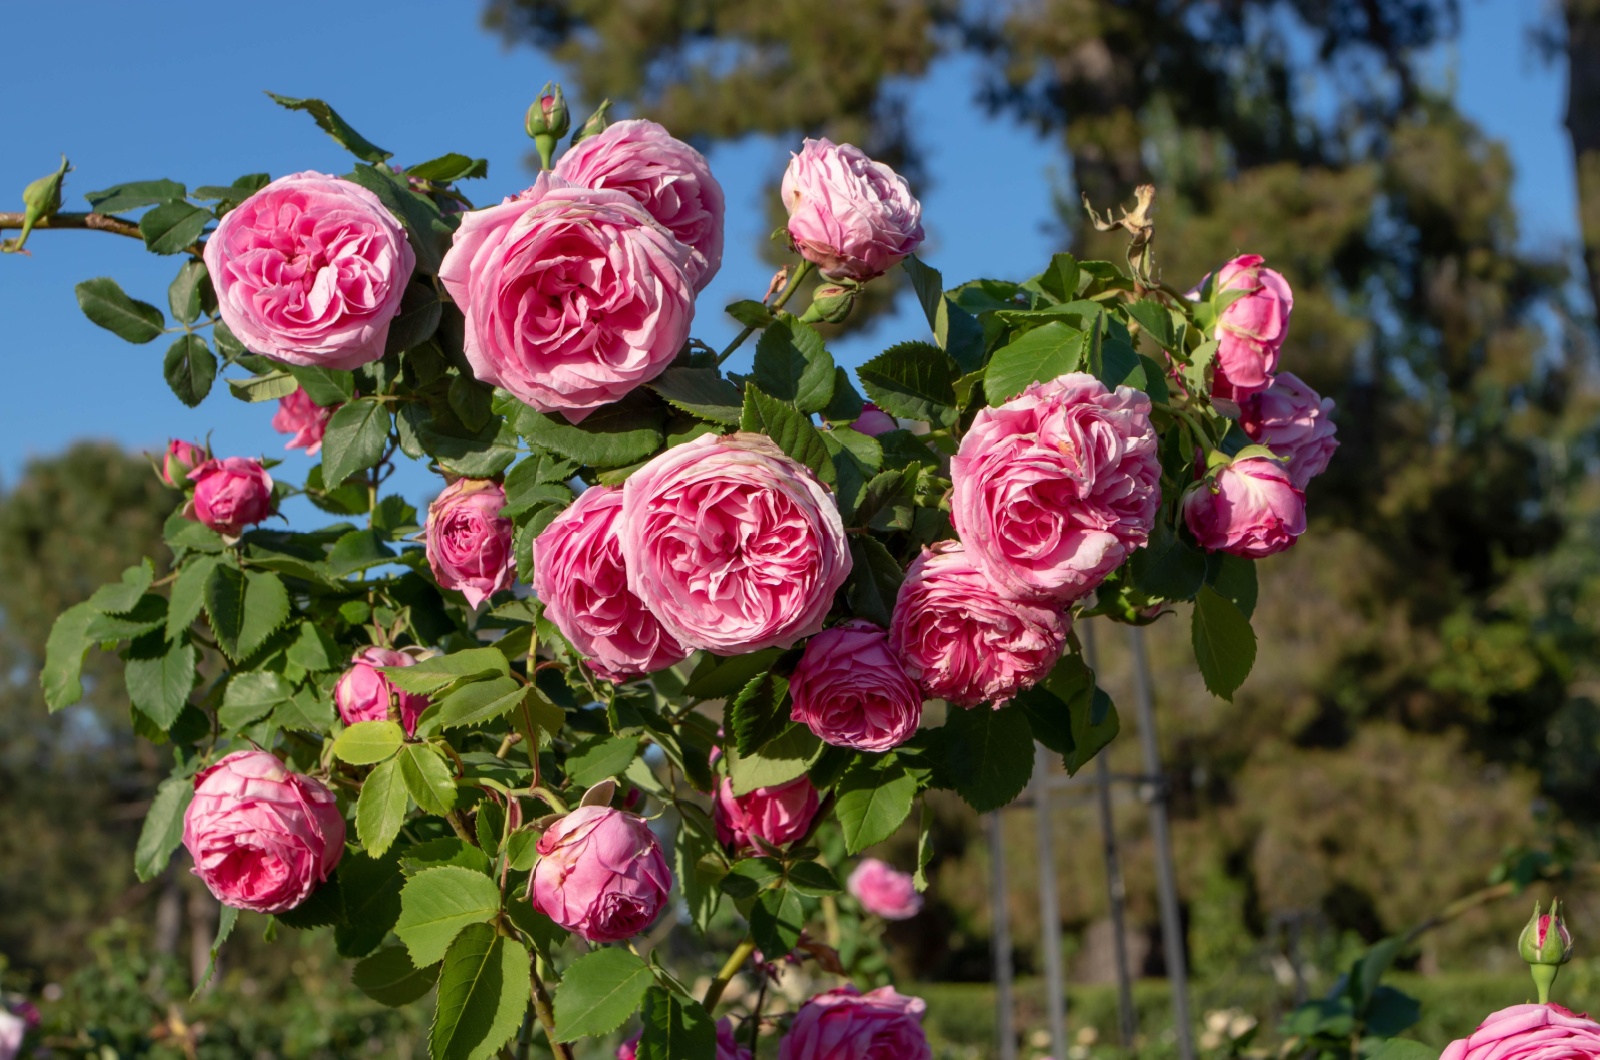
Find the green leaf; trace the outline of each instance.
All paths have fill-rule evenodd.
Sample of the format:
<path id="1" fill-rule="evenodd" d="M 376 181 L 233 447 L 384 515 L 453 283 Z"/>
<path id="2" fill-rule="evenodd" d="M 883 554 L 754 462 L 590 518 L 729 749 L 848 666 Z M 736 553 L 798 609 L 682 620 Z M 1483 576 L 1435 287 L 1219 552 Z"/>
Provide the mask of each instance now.
<path id="1" fill-rule="evenodd" d="M 154 253 L 168 255 L 185 252 L 198 240 L 213 215 L 209 210 L 179 201 L 157 205 L 142 216 L 138 226 L 147 248 Z"/>
<path id="2" fill-rule="evenodd" d="M 1120 721 L 1113 702 L 1105 691 L 1097 687 L 1094 674 L 1079 655 L 1068 655 L 1061 660 L 1044 681 L 1017 696 L 1016 706 L 1028 715 L 1034 738 L 1048 748 L 1061 754 L 1069 775 L 1074 775 L 1114 739 L 1120 729 Z"/>
<path id="3" fill-rule="evenodd" d="M 912 466 L 879 473 L 869 481 L 852 519 L 851 525 L 868 527 L 882 532 L 911 529 L 915 502 L 915 491 L 919 475 L 919 468 Z"/>
<path id="4" fill-rule="evenodd" d="M 186 643 L 172 643 L 161 657 L 150 659 L 130 658 L 125 665 L 125 681 L 131 702 L 163 731 L 170 729 L 183 711 L 193 686 L 196 672 L 197 654 L 193 646 Z"/>
<path id="5" fill-rule="evenodd" d="M 715 1023 L 699 1002 L 653 985 L 645 996 L 642 1035 L 636 1051 L 637 1060 L 714 1060 L 719 1054 Z"/>
<path id="6" fill-rule="evenodd" d="M 400 748 L 395 758 L 409 794 L 423 812 L 441 817 L 455 808 L 457 793 L 454 774 L 441 753 L 428 744 L 407 743 Z"/>
<path id="7" fill-rule="evenodd" d="M 453 836 L 449 836 L 414 845 L 406 849 L 401 856 L 401 870 L 409 876 L 413 876 L 429 869 L 449 865 L 455 865 L 488 875 L 492 872 L 490 857 L 484 850 Z"/>
<path id="8" fill-rule="evenodd" d="M 355 820 L 358 837 L 364 849 L 373 857 L 379 857 L 389 849 L 404 823 L 408 802 L 406 786 L 397 762 L 392 758 L 377 765 L 364 780 L 357 802 Z"/>
<path id="9" fill-rule="evenodd" d="M 209 951 L 209 959 L 190 999 L 197 998 L 209 983 L 214 973 L 218 957 L 222 947 L 236 925 L 239 911 L 236 907 L 224 905 L 219 908 L 218 924 L 215 936 Z"/>
<path id="10" fill-rule="evenodd" d="M 927 868 L 931 862 L 934 853 L 932 838 L 933 812 L 925 797 L 922 802 L 919 824 L 916 863 L 913 878 L 914 888 L 918 894 L 926 892 L 928 887 Z"/>
<path id="11" fill-rule="evenodd" d="M 955 423 L 956 415 L 955 377 L 949 356 L 937 347 L 925 342 L 904 342 L 891 347 L 858 368 L 857 374 L 869 398 L 887 413 L 900 418 L 926 421 L 937 427 L 947 427 Z"/>
<path id="12" fill-rule="evenodd" d="M 1246 619 L 1252 618 L 1259 593 L 1255 561 L 1245 558 L 1219 552 L 1206 555 L 1206 583 L 1213 587 L 1218 593 L 1233 602 Z"/>
<path id="13" fill-rule="evenodd" d="M 234 675 L 229 679 L 218 714 L 218 721 L 226 731 L 236 731 L 266 716 L 279 704 L 288 700 L 293 694 L 293 687 L 282 675 L 268 671 L 245 671 Z"/>
<path id="14" fill-rule="evenodd" d="M 875 761 L 866 759 L 858 760 L 845 774 L 836 788 L 836 815 L 839 819 L 847 850 L 852 855 L 889 838 L 909 815 L 917 787 L 915 778 L 905 770 L 894 755 L 890 754 Z"/>
<path id="15" fill-rule="evenodd" d="M 354 473 L 375 466 L 383 456 L 390 429 L 390 416 L 386 406 L 375 398 L 359 398 L 345 404 L 333 413 L 326 426 L 322 450 L 323 479 L 326 484 L 337 485 Z"/>
<path id="16" fill-rule="evenodd" d="M 788 680 L 769 671 L 753 678 L 727 707 L 728 724 L 740 755 L 751 755 L 780 733 L 789 721 L 789 709 Z"/>
<path id="17" fill-rule="evenodd" d="M 265 173 L 256 173 L 239 177 L 230 185 L 204 185 L 194 189 L 190 197 L 198 201 L 218 201 L 217 212 L 221 213 L 243 202 L 270 182 L 270 175 Z"/>
<path id="18" fill-rule="evenodd" d="M 505 655 L 493 647 L 469 649 L 424 659 L 411 666 L 380 668 L 392 686 L 401 691 L 431 696 L 457 681 L 495 676 L 508 677 L 511 671 Z"/>
<path id="19" fill-rule="evenodd" d="M 217 361 L 203 337 L 193 334 L 187 334 L 180 337 L 167 351 L 163 365 L 163 374 L 170 388 L 183 404 L 190 407 L 198 406 L 209 393 L 217 375 Z"/>
<path id="20" fill-rule="evenodd" d="M 839 893 L 842 889 L 837 879 L 829 869 L 819 863 L 801 861 L 790 866 L 787 875 L 788 884 L 801 894 L 812 897 L 820 897 L 831 894 Z"/>
<path id="21" fill-rule="evenodd" d="M 1149 300 L 1141 300 L 1124 306 L 1126 314 L 1138 323 L 1145 333 L 1149 335 L 1156 345 L 1165 350 L 1171 350 L 1175 347 L 1176 337 L 1173 328 L 1171 314 L 1167 307 L 1157 302 Z"/>
<path id="22" fill-rule="evenodd" d="M 861 534 L 851 534 L 849 543 L 852 557 L 852 568 L 847 584 L 846 599 L 853 614 L 886 628 L 890 623 L 894 605 L 904 574 L 896 560 L 876 538 Z"/>
<path id="23" fill-rule="evenodd" d="M 391 154 L 368 141 L 355 130 L 330 106 L 322 100 L 313 98 L 290 98 L 268 91 L 267 95 L 276 103 L 290 110 L 303 111 L 311 115 L 319 127 L 329 134 L 333 139 L 352 154 L 366 162 L 377 164 L 391 158 Z"/>
<path id="24" fill-rule="evenodd" d="M 827 407 L 833 395 L 835 365 L 820 336 L 812 327 L 786 312 L 780 312 L 775 319 L 762 333 L 756 348 L 752 378 L 763 392 L 806 413 L 818 412 Z"/>
<path id="25" fill-rule="evenodd" d="M 391 321 L 385 344 L 386 353 L 397 354 L 420 346 L 434 336 L 442 316 L 442 306 L 436 290 L 429 284 L 418 281 L 410 284 L 405 289 L 399 311 Z M 477 420 L 476 425 L 468 424 L 471 429 L 481 428 L 487 416 L 485 411 L 485 415 Z M 452 380 L 452 387 L 458 381 L 466 380 L 476 387 L 476 383 L 462 375 Z"/>
<path id="26" fill-rule="evenodd" d="M 780 785 L 805 774 L 822 747 L 820 740 L 804 726 L 791 723 L 784 728 L 780 734 L 763 745 L 757 753 L 739 755 L 736 748 L 729 748 L 729 774 L 735 795 L 743 795 L 758 788 Z"/>
<path id="27" fill-rule="evenodd" d="M 406 180 L 380 165 L 358 165 L 346 178 L 374 193 L 380 201 L 404 226 L 414 251 L 419 271 L 428 276 L 436 275 L 452 230 L 443 222 L 438 205 L 425 196 L 410 189 Z"/>
<path id="28" fill-rule="evenodd" d="M 751 932 L 763 954 L 789 954 L 797 944 L 805 922 L 805 917 L 799 895 L 786 887 L 761 892 L 750 911 L 749 920 Z"/>
<path id="29" fill-rule="evenodd" d="M 1013 705 L 994 710 L 981 706 L 974 709 L 950 709 L 944 726 L 946 765 L 955 789 L 967 803 L 980 813 L 996 809 L 1013 801 L 1027 785 L 1033 770 L 1033 737 L 1026 712 Z"/>
<path id="30" fill-rule="evenodd" d="M 1114 389 L 1122 384 L 1141 389 L 1147 384 L 1142 361 L 1131 345 L 1117 338 L 1107 337 L 1101 345 L 1098 378 L 1109 388 Z"/>
<path id="31" fill-rule="evenodd" d="M 503 716 L 522 703 L 528 687 L 509 677 L 495 677 L 488 680 L 462 684 L 439 701 L 439 727 L 443 729 L 477 725 L 489 720 Z"/>
<path id="32" fill-rule="evenodd" d="M 525 408 L 516 420 L 515 431 L 536 446 L 556 453 L 581 465 L 599 468 L 623 467 L 645 460 L 661 448 L 664 441 L 664 407 L 636 391 L 627 398 L 594 411 L 579 424 L 571 424 L 558 414 L 545 415 Z"/>
<path id="33" fill-rule="evenodd" d="M 294 640 L 289 647 L 286 654 L 288 661 L 310 672 L 324 672 L 342 669 L 344 664 L 343 656 L 331 639 L 322 629 L 311 622 L 305 621 L 300 623 Z"/>
<path id="34" fill-rule="evenodd" d="M 344 918 L 343 894 L 336 875 L 322 882 L 299 906 L 274 915 L 279 923 L 300 930 L 339 925 Z"/>
<path id="35" fill-rule="evenodd" d="M 352 974 L 352 983 L 367 996 L 389 1007 L 402 1007 L 422 998 L 434 985 L 438 978 L 440 969 L 436 964 L 419 969 L 414 966 L 403 946 L 389 945 L 381 948 L 355 965 Z"/>
<path id="36" fill-rule="evenodd" d="M 191 260 L 183 264 L 168 289 L 169 307 L 174 317 L 186 324 L 193 324 L 201 315 L 204 296 L 208 289 L 209 281 L 207 269 L 203 261 Z"/>
<path id="37" fill-rule="evenodd" d="M 246 658 L 289 618 L 289 603 L 286 589 L 277 575 L 265 572 L 244 572 L 235 567 L 219 564 L 212 571 L 205 587 L 205 607 L 219 646 L 235 661 Z"/>
<path id="38" fill-rule="evenodd" d="M 81 282 L 74 287 L 78 303 L 85 315 L 91 322 L 116 334 L 127 341 L 137 344 L 148 343 L 163 334 L 166 319 L 158 308 L 148 303 L 132 299 L 110 278 L 101 277 Z"/>
<path id="39" fill-rule="evenodd" d="M 563 1041 L 609 1034 L 637 1010 L 654 978 L 645 962 L 627 950 L 614 948 L 596 948 L 573 962 L 562 975 L 554 1000 L 556 1037 Z"/>
<path id="40" fill-rule="evenodd" d="M 401 887 L 404 881 L 395 852 L 382 857 L 372 857 L 360 852 L 347 852 L 339 864 L 337 879 L 345 913 L 334 932 L 339 955 L 349 958 L 365 956 L 380 944 L 396 922 L 401 910 Z"/>
<path id="41" fill-rule="evenodd" d="M 847 424 L 859 418 L 864 410 L 864 400 L 855 388 L 848 372 L 840 367 L 835 369 L 833 395 L 828 405 L 823 411 L 823 418 L 835 424 L 843 423 Z"/>
<path id="42" fill-rule="evenodd" d="M 1173 529 L 1169 508 L 1163 507 L 1156 520 L 1146 546 L 1133 553 L 1129 566 L 1134 585 L 1142 592 L 1152 597 L 1169 600 L 1186 600 L 1192 598 L 1204 583 L 1207 567 L 1207 556 L 1183 539 L 1182 535 Z"/>
<path id="43" fill-rule="evenodd" d="M 684 695 L 698 699 L 716 699 L 734 695 L 746 686 L 752 678 L 769 669 L 781 653 L 781 649 L 771 648 L 739 656 L 723 657 L 707 652 L 702 653 L 684 688 Z"/>
<path id="44" fill-rule="evenodd" d="M 1052 380 L 1064 374 L 1083 369 L 1085 333 L 1060 320 L 1029 331 L 992 355 L 984 376 L 985 395 L 991 405 L 998 405 L 1013 398 L 1032 383 Z"/>
<path id="45" fill-rule="evenodd" d="M 135 608 L 123 616 L 97 613 L 86 629 L 85 636 L 92 641 L 105 642 L 135 639 L 165 626 L 166 599 L 152 593 L 141 597 Z M 146 651 L 134 653 L 148 657 L 154 653 Z"/>
<path id="46" fill-rule="evenodd" d="M 741 420 L 741 430 L 765 433 L 786 454 L 813 471 L 822 482 L 831 483 L 837 481 L 834 465 L 821 436 L 808 417 L 789 406 L 765 394 L 754 383 L 746 383 Z"/>
<path id="47" fill-rule="evenodd" d="M 733 426 L 740 424 L 742 410 L 742 400 L 738 389 L 713 368 L 669 368 L 648 385 L 661 397 L 674 407 L 708 421 Z"/>
<path id="48" fill-rule="evenodd" d="M 158 876 L 165 870 L 171 855 L 181 843 L 185 814 L 193 797 L 194 783 L 191 776 L 172 776 L 160 782 L 145 817 L 135 849 L 134 862 L 137 879 L 146 882 Z"/>
<path id="49" fill-rule="evenodd" d="M 488 924 L 476 924 L 464 929 L 446 954 L 439 974 L 437 1009 L 429 1040 L 429 1055 L 435 1060 L 491 1060 L 519 1029 L 530 1000 L 531 967 L 530 954 L 522 942 L 499 935 Z"/>
<path id="50" fill-rule="evenodd" d="M 95 643 L 88 635 L 89 626 L 101 615 L 87 601 L 72 606 L 56 618 L 47 640 L 45 661 L 40 677 L 45 702 L 52 713 L 75 703 L 82 697 L 81 670 L 86 651 Z"/>
<path id="51" fill-rule="evenodd" d="M 336 716 L 331 697 L 314 689 L 302 689 L 287 701 L 278 705 L 272 716 L 272 723 L 280 728 L 293 731 L 326 734 L 331 730 Z"/>
<path id="52" fill-rule="evenodd" d="M 185 185 L 171 180 L 161 179 L 157 180 L 126 182 L 103 190 L 84 193 L 94 213 L 112 214 L 162 203 L 183 200 L 186 195 Z"/>
<path id="53" fill-rule="evenodd" d="M 484 159 L 475 159 L 463 154 L 451 152 L 437 158 L 409 167 L 406 172 L 408 176 L 440 184 L 446 184 L 463 179 L 474 179 L 486 177 L 488 172 L 488 161 Z"/>
<path id="54" fill-rule="evenodd" d="M 335 739 L 332 748 L 333 754 L 342 761 L 354 765 L 366 765 L 381 762 L 395 754 L 404 742 L 405 734 L 399 723 L 386 720 L 359 721 L 345 728 Z"/>
<path id="55" fill-rule="evenodd" d="M 745 299 L 733 303 L 725 307 L 725 311 L 739 323 L 749 328 L 763 328 L 770 324 L 773 318 L 772 312 L 764 303 L 749 299 Z"/>
<path id="56" fill-rule="evenodd" d="M 565 763 L 569 778 L 578 787 L 587 788 L 603 780 L 621 775 L 636 755 L 639 741 L 636 737 L 610 736 L 597 736 L 577 745 Z"/>
<path id="57" fill-rule="evenodd" d="M 355 393 L 355 381 L 353 371 L 295 365 L 285 366 L 313 402 L 324 409 L 336 407 L 352 399 Z"/>
<path id="58" fill-rule="evenodd" d="M 1211 587 L 1207 586 L 1200 589 L 1195 598 L 1192 626 L 1192 642 L 1196 659 L 1207 689 L 1220 698 L 1231 700 L 1234 693 L 1249 675 L 1256 656 L 1256 639 L 1249 620 L 1234 603 Z"/>
<path id="59" fill-rule="evenodd" d="M 902 260 L 902 267 L 911 279 L 913 288 L 931 329 L 937 327 L 939 302 L 943 297 L 942 276 L 940 272 L 928 265 L 915 255 L 911 255 Z"/>
<path id="60" fill-rule="evenodd" d="M 500 910 L 501 895 L 495 881 L 488 876 L 460 866 L 442 866 L 418 874 L 406 881 L 400 893 L 401 911 L 393 930 L 406 946 L 414 964 L 419 967 L 434 963 L 441 959 L 458 933 L 467 925 L 490 922 Z"/>
<path id="61" fill-rule="evenodd" d="M 226 379 L 230 392 L 239 400 L 249 403 L 257 403 L 276 400 L 290 395 L 299 388 L 299 381 L 287 371 L 276 370 L 264 374 L 241 379 Z"/>
<path id="62" fill-rule="evenodd" d="M 334 544 L 327 557 L 327 566 L 330 573 L 336 577 L 341 577 L 376 566 L 391 562 L 396 558 L 396 552 L 386 544 L 375 529 L 352 530 L 341 536 Z"/>
<path id="63" fill-rule="evenodd" d="M 190 558 L 180 569 L 172 588 L 167 617 L 166 636 L 168 640 L 176 640 L 198 617 L 203 607 L 205 591 L 213 572 L 222 561 L 220 557 L 212 555 L 201 555 Z"/>
<path id="64" fill-rule="evenodd" d="M 153 580 L 154 572 L 149 559 L 124 570 L 118 582 L 108 583 L 95 590 L 88 602 L 93 609 L 102 613 L 114 615 L 125 614 L 133 610 L 139 605 Z"/>

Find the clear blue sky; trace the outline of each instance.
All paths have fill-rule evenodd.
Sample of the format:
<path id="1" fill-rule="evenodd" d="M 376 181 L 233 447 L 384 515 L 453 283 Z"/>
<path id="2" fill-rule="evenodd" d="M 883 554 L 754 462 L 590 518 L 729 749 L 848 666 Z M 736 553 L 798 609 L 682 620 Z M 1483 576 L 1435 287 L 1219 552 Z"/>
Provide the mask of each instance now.
<path id="1" fill-rule="evenodd" d="M 454 150 L 490 159 L 490 177 L 466 188 L 481 203 L 524 187 L 522 112 L 541 83 L 558 72 L 531 49 L 506 50 L 477 24 L 477 3 L 274 1 L 269 7 L 168 0 L 156 5 L 54 0 L 49 4 L 9 5 L 0 91 L 8 109 L 0 144 L 0 209 L 18 209 L 23 185 L 51 169 L 62 151 L 72 159 L 67 209 L 84 209 L 82 193 L 128 180 L 168 177 L 196 186 L 252 172 L 346 171 L 351 160 L 306 117 L 272 106 L 261 90 L 328 99 L 358 129 L 407 164 Z M 79 436 L 105 437 L 135 448 L 158 449 L 169 435 L 200 436 L 209 430 L 220 453 L 281 455 L 282 439 L 267 425 L 274 405 L 243 405 L 218 392 L 197 411 L 180 406 L 160 377 L 164 341 L 133 347 L 87 323 L 73 300 L 74 283 L 100 274 L 115 277 L 135 296 L 165 307 L 165 288 L 179 261 L 153 258 L 135 241 L 89 232 L 44 232 L 30 242 L 34 257 L 0 256 L 0 320 L 6 340 L 4 385 L 0 387 L 0 484 L 13 483 L 28 457 L 57 451 Z M 1015 273 L 1049 256 L 1050 188 L 1063 166 L 1054 146 L 1006 122 L 991 122 L 972 104 L 973 67 L 957 60 L 940 66 L 914 96 L 914 126 L 927 144 L 934 185 L 922 195 L 932 244 L 923 256 L 952 279 Z M 1516 194 L 1525 242 L 1550 248 L 1575 242 L 1576 212 L 1570 153 L 1562 126 L 1565 69 L 1536 61 L 1525 34 L 1541 5 L 1527 0 L 1467 0 L 1464 40 L 1438 58 L 1468 113 L 1510 146 L 1518 171 Z M 784 144 L 751 139 L 715 150 L 711 164 L 729 193 L 728 250 L 720 276 L 702 296 L 695 334 L 715 344 L 733 333 L 720 307 L 737 298 L 762 296 L 770 275 L 753 253 Z M 847 365 L 926 329 L 909 304 L 871 335 L 839 344 L 834 353 Z M 287 457 L 286 476 L 299 479 L 310 462 L 298 453 Z M 408 476 L 402 486 L 419 501 L 427 480 Z"/>

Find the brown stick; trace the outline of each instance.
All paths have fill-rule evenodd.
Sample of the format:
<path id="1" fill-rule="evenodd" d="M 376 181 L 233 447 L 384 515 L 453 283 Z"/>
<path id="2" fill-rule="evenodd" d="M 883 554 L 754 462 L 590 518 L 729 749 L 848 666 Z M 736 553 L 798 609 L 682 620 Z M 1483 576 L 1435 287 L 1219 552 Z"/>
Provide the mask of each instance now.
<path id="1" fill-rule="evenodd" d="M 103 231 L 143 241 L 143 236 L 136 222 L 115 216 L 92 212 L 59 212 L 41 219 L 34 224 L 34 230 L 55 229 L 70 229 Z M 14 229 L 19 231 L 24 225 L 24 214 L 20 212 L 0 212 L 0 230 Z M 197 257 L 203 253 L 204 241 L 197 241 L 187 248 L 187 252 Z"/>

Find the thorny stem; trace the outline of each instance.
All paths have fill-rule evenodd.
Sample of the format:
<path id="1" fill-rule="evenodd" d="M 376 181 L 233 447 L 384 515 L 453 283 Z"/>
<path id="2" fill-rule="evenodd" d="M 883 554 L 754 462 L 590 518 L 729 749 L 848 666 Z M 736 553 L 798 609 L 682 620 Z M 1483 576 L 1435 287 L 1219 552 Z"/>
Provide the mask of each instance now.
<path id="1" fill-rule="evenodd" d="M 530 955 L 531 994 L 536 1015 L 546 1034 L 553 1054 L 557 1060 L 573 1060 L 573 1055 L 567 1044 L 557 1042 L 553 1009 L 549 995 L 538 973 L 537 963 L 538 959 L 536 955 Z"/>
<path id="2" fill-rule="evenodd" d="M 807 277 L 814 267 L 811 261 L 802 261 L 783 291 L 769 308 L 775 312 L 783 307 L 799 288 L 803 280 Z M 717 365 L 721 365 L 743 344 L 746 339 L 758 329 L 747 325 L 736 337 L 717 357 Z"/>
<path id="3" fill-rule="evenodd" d="M 719 971 L 717 976 L 707 988 L 702 1004 L 708 1013 L 714 1013 L 715 1008 L 728 984 L 755 951 L 756 945 L 753 937 L 747 936 L 735 949 Z"/>

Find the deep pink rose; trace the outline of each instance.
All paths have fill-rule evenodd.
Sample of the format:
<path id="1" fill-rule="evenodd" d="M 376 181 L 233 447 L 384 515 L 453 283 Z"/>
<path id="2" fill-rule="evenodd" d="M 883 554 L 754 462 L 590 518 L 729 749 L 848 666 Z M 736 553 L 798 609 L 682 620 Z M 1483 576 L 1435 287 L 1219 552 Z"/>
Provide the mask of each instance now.
<path id="1" fill-rule="evenodd" d="M 921 207 L 904 178 L 850 144 L 836 145 L 826 138 L 805 140 L 800 153 L 793 155 L 781 184 L 781 197 L 789 215 L 788 230 L 797 250 L 828 278 L 866 281 L 887 271 L 922 244 L 924 233 L 921 223 Z"/>
<path id="2" fill-rule="evenodd" d="M 581 806 L 549 827 L 536 846 L 540 857 L 533 872 L 531 900 L 534 907 L 560 925 L 592 942 L 610 942 L 632 938 L 648 928 L 666 904 L 673 879 L 660 845 L 644 818 L 605 806 Z"/>
<path id="3" fill-rule="evenodd" d="M 168 486 L 181 489 L 185 487 L 190 474 L 195 468 L 211 459 L 207 448 L 192 442 L 171 438 L 164 454 L 158 476 Z"/>
<path id="4" fill-rule="evenodd" d="M 751 1051 L 736 1040 L 734 1028 L 728 1017 L 721 1017 L 716 1024 L 716 1047 L 715 1060 L 751 1060 Z M 636 1060 L 638 1046 L 643 1032 L 636 1032 L 619 1046 L 616 1054 L 617 1060 Z"/>
<path id="5" fill-rule="evenodd" d="M 291 364 L 350 370 L 382 357 L 390 328 L 416 261 L 404 230 L 371 191 L 339 178 L 309 171 L 276 179 L 227 214 L 205 244 L 204 257 L 223 321 L 248 350 Z"/>
<path id="6" fill-rule="evenodd" d="M 860 416 L 850 426 L 858 432 L 875 437 L 900 428 L 896 419 L 883 411 L 873 402 L 865 402 Z"/>
<path id="7" fill-rule="evenodd" d="M 277 757 L 263 750 L 236 751 L 195 775 L 195 795 L 185 815 L 183 842 L 194 862 L 194 871 L 221 904 L 262 913 L 280 913 L 300 905 L 331 873 L 343 854 L 346 827 L 331 790 L 312 778 L 289 771 Z"/>
<path id="8" fill-rule="evenodd" d="M 848 877 L 847 886 L 849 891 L 869 913 L 891 920 L 910 919 L 922 909 L 923 897 L 916 892 L 912 875 L 894 869 L 886 863 L 876 858 L 864 858 Z"/>
<path id="9" fill-rule="evenodd" d="M 1288 458 L 1289 475 L 1295 486 L 1303 491 L 1311 479 L 1325 470 L 1339 444 L 1335 436 L 1336 428 L 1331 418 L 1334 406 L 1332 399 L 1323 398 L 1292 373 L 1279 373 L 1269 388 L 1251 396 L 1241 403 L 1240 425 L 1252 439 L 1271 448 L 1275 454 Z"/>
<path id="10" fill-rule="evenodd" d="M 869 621 L 855 620 L 819 632 L 809 640 L 790 680 L 791 719 L 806 726 L 827 744 L 880 753 L 907 741 L 916 730 L 922 714 L 922 697 L 917 685 L 907 674 L 899 658 L 889 648 L 887 632 Z"/>
<path id="11" fill-rule="evenodd" d="M 927 696 L 970 708 L 987 701 L 997 707 L 1047 676 L 1062 655 L 1071 620 L 1052 606 L 1028 603 L 1002 595 L 957 542 L 941 542 L 923 552 L 910 566 L 896 600 L 890 628 L 890 645 Z"/>
<path id="12" fill-rule="evenodd" d="M 502 387 L 540 412 L 559 412 L 574 423 L 660 374 L 677 355 L 687 338 L 694 313 L 694 291 L 690 278 L 691 250 L 654 221 L 628 191 L 577 188 L 546 172 L 529 191 L 500 205 L 465 214 L 438 277 L 466 318 L 464 353 L 478 379 Z"/>
<path id="13" fill-rule="evenodd" d="M 735 656 L 772 646 L 786 647 L 821 629 L 836 592 L 850 572 L 851 560 L 839 512 L 830 493 L 807 468 L 790 458 L 763 434 L 739 433 L 726 436 L 703 435 L 660 454 L 626 480 L 622 521 L 618 527 L 629 587 L 670 633 L 687 646 Z"/>
<path id="14" fill-rule="evenodd" d="M 594 136 L 586 137 L 564 154 L 553 168 L 554 175 L 584 188 L 620 190 L 634 198 L 654 219 L 695 252 L 687 270 L 696 291 L 703 289 L 719 271 L 723 248 L 724 193 L 702 154 L 653 121 L 635 119 L 616 122 Z"/>
<path id="15" fill-rule="evenodd" d="M 737 852 L 762 852 L 752 837 L 757 837 L 772 845 L 781 847 L 805 835 L 818 811 L 820 802 L 818 791 L 807 777 L 802 776 L 784 784 L 756 789 L 744 795 L 735 795 L 731 780 L 723 777 L 717 790 L 713 807 L 714 822 L 720 842 Z"/>
<path id="16" fill-rule="evenodd" d="M 1530 1004 L 1514 1005 L 1491 1014 L 1470 1037 L 1450 1043 L 1441 1055 L 1440 1060 L 1600 1060 L 1600 1024 L 1556 1004 Z"/>
<path id="17" fill-rule="evenodd" d="M 586 490 L 533 541 L 534 587 L 546 613 L 597 674 L 615 682 L 662 669 L 686 658 L 691 650 L 677 641 L 628 587 L 617 526 L 623 503 L 622 488 L 593 486 Z"/>
<path id="18" fill-rule="evenodd" d="M 325 408 L 316 404 L 302 387 L 279 400 L 279 406 L 271 421 L 274 431 L 292 436 L 285 446 L 285 450 L 304 449 L 308 456 L 314 456 L 320 451 L 326 426 L 337 407 Z"/>
<path id="19" fill-rule="evenodd" d="M 336 708 L 345 725 L 352 725 L 362 721 L 387 720 L 391 696 L 397 697 L 400 720 L 408 736 L 414 734 L 419 716 L 430 705 L 427 695 L 402 692 L 395 689 L 378 667 L 407 667 L 415 664 L 417 658 L 406 652 L 368 645 L 354 655 L 351 666 L 339 679 L 334 688 L 333 697 Z"/>
<path id="20" fill-rule="evenodd" d="M 187 477 L 194 483 L 194 494 L 184 509 L 184 515 L 222 534 L 236 537 L 248 526 L 261 522 L 271 515 L 273 503 L 273 480 L 258 461 L 239 457 L 230 457 L 221 460 L 211 459 L 192 470 Z"/>
<path id="21" fill-rule="evenodd" d="M 1219 472 L 1210 486 L 1202 484 L 1184 496 L 1182 511 L 1187 525 L 1202 548 L 1249 558 L 1260 558 L 1289 549 L 1306 528 L 1304 493 L 1292 483 L 1288 471 L 1276 460 L 1260 457 L 1237 460 Z"/>
<path id="22" fill-rule="evenodd" d="M 1239 402 L 1271 385 L 1278 364 L 1281 347 L 1287 335 L 1293 304 L 1293 294 L 1284 276 L 1264 266 L 1264 257 L 1250 253 L 1231 260 L 1216 274 L 1213 297 L 1229 291 L 1246 291 L 1220 313 L 1213 337 L 1218 341 L 1213 394 Z"/>
<path id="23" fill-rule="evenodd" d="M 1160 504 L 1160 464 L 1147 394 L 1124 385 L 1111 392 L 1091 374 L 1071 373 L 1046 383 L 1035 383 L 1000 407 L 980 409 L 951 464 L 953 521 L 971 560 L 1007 595 L 1041 602 L 1066 603 L 1086 595 L 1146 541 Z"/>
<path id="24" fill-rule="evenodd" d="M 425 535 L 428 563 L 440 587 L 461 591 L 474 609 L 492 594 L 511 586 L 515 571 L 512 521 L 499 515 L 506 499 L 502 485 L 489 480 L 461 479 L 447 487 L 429 505 Z"/>
<path id="25" fill-rule="evenodd" d="M 779 1046 L 779 1060 L 932 1060 L 932 1052 L 920 1023 L 927 1007 L 923 1000 L 898 994 L 892 987 L 881 987 L 863 995 L 851 984 L 812 997 L 802 1006 Z"/>

